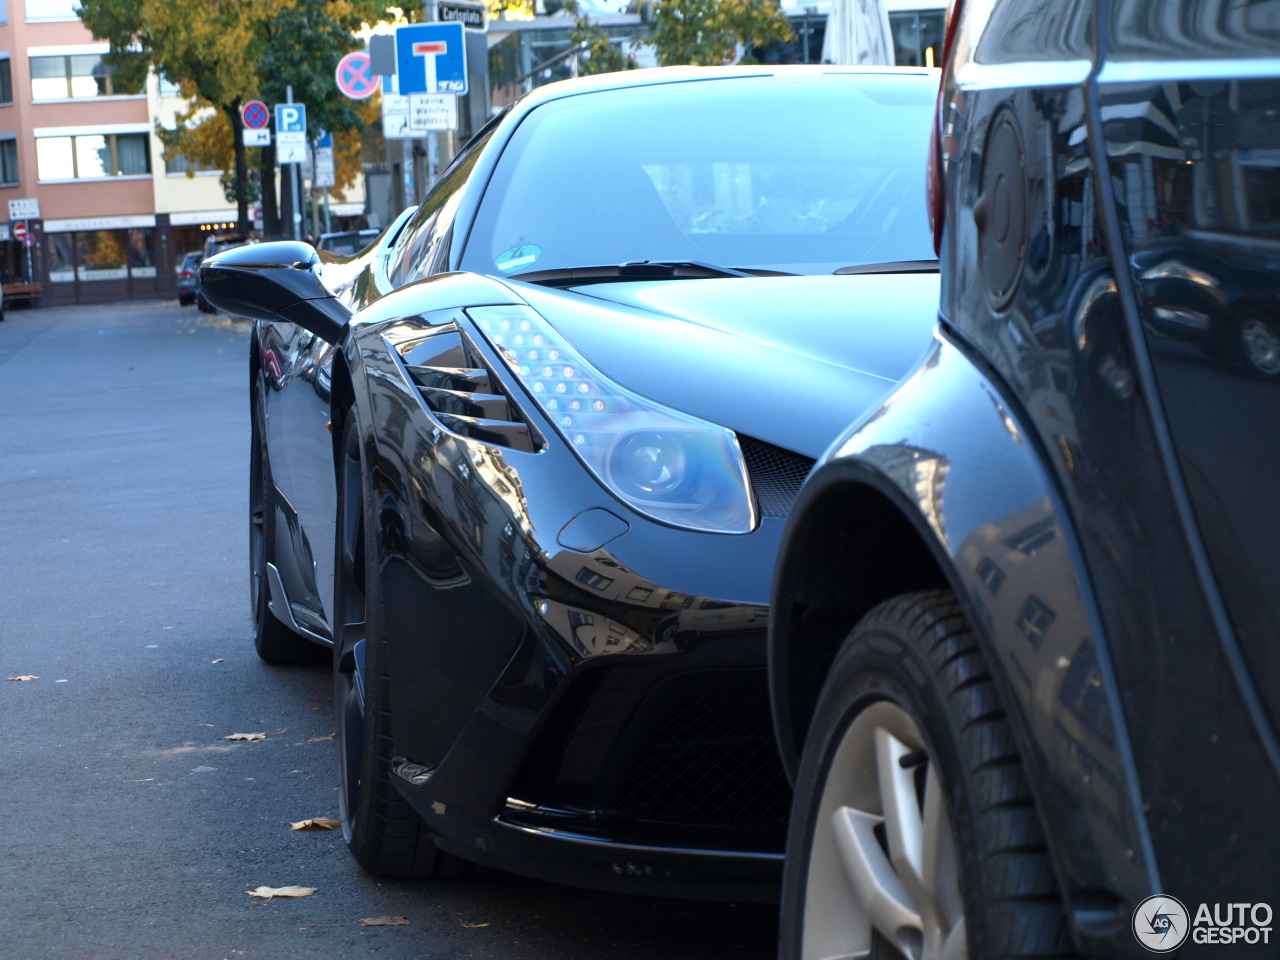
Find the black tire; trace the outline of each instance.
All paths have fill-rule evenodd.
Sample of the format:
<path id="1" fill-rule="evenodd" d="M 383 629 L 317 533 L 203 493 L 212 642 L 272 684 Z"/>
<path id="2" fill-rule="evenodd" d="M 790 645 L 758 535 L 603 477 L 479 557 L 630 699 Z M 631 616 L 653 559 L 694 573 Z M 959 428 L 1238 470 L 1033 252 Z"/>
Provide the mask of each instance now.
<path id="1" fill-rule="evenodd" d="M 468 871 L 469 863 L 437 849 L 420 817 L 398 792 L 392 780 L 392 717 L 386 636 L 383 625 L 380 581 L 372 532 L 368 478 L 360 447 L 357 419 L 353 410 L 346 418 L 338 466 L 334 614 L 335 626 L 334 667 L 335 714 L 338 744 L 340 809 L 344 839 L 361 868 L 383 877 L 457 877 Z"/>
<path id="2" fill-rule="evenodd" d="M 830 954 L 845 956 L 870 947 L 870 957 L 936 960 L 944 955 L 990 960 L 1018 958 L 1076 958 L 1040 822 L 996 687 L 954 594 L 938 591 L 901 596 L 876 607 L 855 627 L 836 656 L 820 696 L 803 751 L 789 833 L 782 894 L 781 953 L 783 960 Z M 867 897 L 867 889 L 891 889 L 896 881 L 920 928 L 885 921 L 897 915 Z M 882 886 L 852 877 L 885 878 L 885 866 L 891 881 Z M 917 838 L 914 857 L 906 840 L 893 844 L 892 837 Z M 881 823 L 875 824 L 875 796 L 881 798 Z M 864 861 L 882 871 L 858 873 Z"/>
<path id="3" fill-rule="evenodd" d="M 216 314 L 217 310 L 204 296 L 202 292 L 197 291 L 195 298 L 195 303 L 198 310 L 203 313 Z"/>
<path id="4" fill-rule="evenodd" d="M 260 393 L 255 379 L 251 394 L 251 455 L 249 500 L 250 580 L 255 649 L 262 660 L 274 664 L 316 663 L 323 658 L 324 650 L 320 644 L 298 634 L 274 615 L 269 608 L 270 591 L 267 579 L 267 564 L 275 559 L 275 517 L 274 490 L 266 448 L 264 417 Z"/>
<path id="5" fill-rule="evenodd" d="M 195 298 L 194 294 L 180 294 L 178 298 L 179 305 L 185 307 L 190 306 L 195 302 Z"/>

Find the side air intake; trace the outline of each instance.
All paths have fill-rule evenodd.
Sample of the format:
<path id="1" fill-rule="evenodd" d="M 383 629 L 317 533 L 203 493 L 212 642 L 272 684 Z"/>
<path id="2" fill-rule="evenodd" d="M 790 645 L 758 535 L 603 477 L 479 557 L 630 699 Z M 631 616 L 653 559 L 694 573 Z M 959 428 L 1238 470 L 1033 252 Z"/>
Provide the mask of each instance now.
<path id="1" fill-rule="evenodd" d="M 412 346 L 401 355 L 407 372 L 419 392 L 425 405 L 446 428 L 453 432 L 478 441 L 528 452 L 536 452 L 542 448 L 542 440 L 524 419 L 491 370 L 455 325 L 450 324 Z"/>

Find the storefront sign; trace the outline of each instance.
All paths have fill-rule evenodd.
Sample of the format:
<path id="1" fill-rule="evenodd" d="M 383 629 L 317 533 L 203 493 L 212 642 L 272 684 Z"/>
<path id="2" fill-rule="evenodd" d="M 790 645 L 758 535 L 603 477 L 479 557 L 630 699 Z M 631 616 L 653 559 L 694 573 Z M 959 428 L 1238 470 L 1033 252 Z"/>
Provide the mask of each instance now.
<path id="1" fill-rule="evenodd" d="M 77 218 L 45 220 L 44 225 L 44 233 L 142 228 L 155 227 L 155 215 L 135 215 L 97 218 Z"/>

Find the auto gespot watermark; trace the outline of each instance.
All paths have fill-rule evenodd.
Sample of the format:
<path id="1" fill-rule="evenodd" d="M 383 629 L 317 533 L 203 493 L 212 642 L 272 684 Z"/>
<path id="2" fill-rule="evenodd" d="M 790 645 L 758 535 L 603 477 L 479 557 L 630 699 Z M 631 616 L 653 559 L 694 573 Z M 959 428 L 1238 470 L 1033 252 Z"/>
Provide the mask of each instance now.
<path id="1" fill-rule="evenodd" d="M 1132 922 L 1133 933 L 1142 946 L 1153 953 L 1170 953 L 1189 940 L 1198 944 L 1233 945 L 1241 944 L 1258 945 L 1271 943 L 1273 911 L 1268 903 L 1200 903 L 1193 914 L 1176 898 L 1165 894 L 1145 898 L 1135 909 Z"/>

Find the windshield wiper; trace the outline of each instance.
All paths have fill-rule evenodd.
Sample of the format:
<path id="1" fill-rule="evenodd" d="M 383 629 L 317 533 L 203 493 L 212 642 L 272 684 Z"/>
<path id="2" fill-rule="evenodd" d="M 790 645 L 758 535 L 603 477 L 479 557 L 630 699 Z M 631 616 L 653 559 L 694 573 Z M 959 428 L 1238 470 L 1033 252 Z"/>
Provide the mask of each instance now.
<path id="1" fill-rule="evenodd" d="M 513 275 L 511 279 L 553 286 L 572 286 L 582 282 L 620 282 L 634 280 L 704 278 L 755 277 L 756 273 L 716 265 L 699 261 L 650 261 L 646 260 L 607 265 L 585 266 L 534 271 Z"/>
<path id="2" fill-rule="evenodd" d="M 900 273 L 934 273 L 939 271 L 939 260 L 925 260 L 897 261 L 890 262 L 859 264 L 843 267 L 833 271 L 834 275 L 846 276 L 851 275 Z"/>

